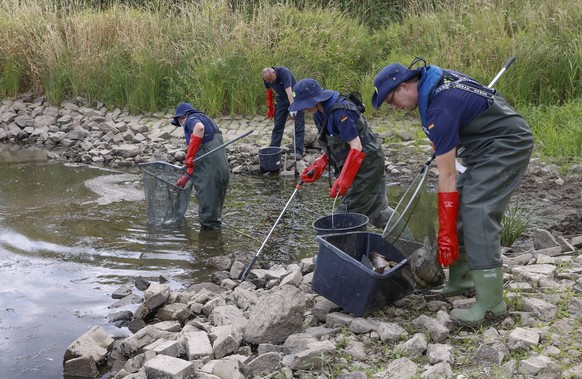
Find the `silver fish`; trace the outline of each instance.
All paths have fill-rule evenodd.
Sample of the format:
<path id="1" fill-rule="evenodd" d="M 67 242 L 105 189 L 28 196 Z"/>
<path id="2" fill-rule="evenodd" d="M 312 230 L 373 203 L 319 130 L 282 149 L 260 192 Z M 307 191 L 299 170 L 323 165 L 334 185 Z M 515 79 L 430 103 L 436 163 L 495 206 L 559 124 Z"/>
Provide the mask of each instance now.
<path id="1" fill-rule="evenodd" d="M 391 268 L 397 265 L 397 263 L 393 261 L 390 261 L 385 257 L 377 252 L 376 253 L 375 251 L 370 254 L 371 260 L 373 264 L 373 271 L 377 273 L 383 273 L 386 269 L 387 268 Z"/>

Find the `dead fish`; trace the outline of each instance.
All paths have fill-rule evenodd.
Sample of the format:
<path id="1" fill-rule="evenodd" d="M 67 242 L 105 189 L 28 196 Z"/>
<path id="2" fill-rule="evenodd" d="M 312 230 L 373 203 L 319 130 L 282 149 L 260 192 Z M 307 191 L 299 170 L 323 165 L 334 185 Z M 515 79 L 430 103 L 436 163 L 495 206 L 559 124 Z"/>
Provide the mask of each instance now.
<path id="1" fill-rule="evenodd" d="M 397 263 L 393 261 L 390 261 L 385 257 L 377 252 L 376 253 L 375 251 L 370 254 L 372 263 L 373 263 L 373 271 L 377 273 L 383 273 L 387 267 L 391 268 L 397 265 Z"/>

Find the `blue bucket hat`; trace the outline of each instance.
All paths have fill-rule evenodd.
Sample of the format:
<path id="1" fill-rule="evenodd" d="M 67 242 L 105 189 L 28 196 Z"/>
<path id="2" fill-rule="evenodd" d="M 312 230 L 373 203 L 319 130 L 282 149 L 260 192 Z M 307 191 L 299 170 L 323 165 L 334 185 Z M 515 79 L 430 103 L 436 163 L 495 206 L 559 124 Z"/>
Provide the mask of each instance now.
<path id="1" fill-rule="evenodd" d="M 294 101 L 289 108 L 289 111 L 293 112 L 314 107 L 319 102 L 325 101 L 333 95 L 334 91 L 330 90 L 323 90 L 319 83 L 314 79 L 306 78 L 297 82 L 293 87 L 293 91 Z"/>
<path id="2" fill-rule="evenodd" d="M 372 97 L 372 104 L 374 109 L 378 109 L 385 100 L 388 94 L 397 88 L 402 83 L 407 81 L 420 74 L 420 70 L 417 69 L 413 70 L 407 68 L 403 65 L 399 63 L 395 63 L 384 67 L 376 76 L 374 80 L 375 91 Z"/>
<path id="3" fill-rule="evenodd" d="M 172 125 L 176 126 L 180 126 L 179 121 L 178 123 L 178 118 L 182 117 L 192 112 L 196 111 L 190 103 L 180 103 L 176 108 L 175 115 L 171 123 Z"/>

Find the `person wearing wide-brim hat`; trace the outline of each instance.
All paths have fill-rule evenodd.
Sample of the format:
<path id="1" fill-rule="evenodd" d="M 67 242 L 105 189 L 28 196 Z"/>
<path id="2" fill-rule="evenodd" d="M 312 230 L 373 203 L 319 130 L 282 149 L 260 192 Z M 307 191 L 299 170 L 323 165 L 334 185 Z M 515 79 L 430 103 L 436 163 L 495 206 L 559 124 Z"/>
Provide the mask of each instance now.
<path id="1" fill-rule="evenodd" d="M 477 301 L 468 309 L 454 309 L 451 313 L 452 319 L 461 325 L 474 326 L 483 322 L 487 315 L 500 316 L 506 313 L 507 308 L 503 298 L 503 277 L 500 247 L 500 224 L 513 191 L 524 175 L 532 152 L 534 141 L 529 125 L 506 101 L 496 90 L 488 88 L 465 74 L 431 65 L 418 58 L 408 67 L 396 62 L 384 67 L 374 78 L 375 92 L 371 100 L 375 109 L 386 103 L 394 109 L 413 110 L 418 107 L 423 130 L 433 144 L 439 176 L 438 181 L 438 212 L 439 224 L 437 256 L 441 265 L 449 268 L 449 282 L 439 293 L 445 296 L 451 296 L 475 289 Z M 411 68 L 420 61 L 425 63 L 417 68 Z M 456 157 L 462 160 L 463 164 L 459 166 Z M 456 173 L 458 166 L 460 174 Z"/>
<path id="2" fill-rule="evenodd" d="M 218 150 L 195 163 L 193 162 L 197 157 L 207 153 L 223 144 L 222 134 L 215 122 L 204 113 L 196 109 L 189 103 L 180 103 L 176 108 L 175 115 L 172 120 L 171 124 L 183 127 L 186 141 L 188 147 L 185 160 L 186 172 L 177 182 L 176 186 L 183 188 L 192 180 L 199 206 L 198 211 L 199 220 L 202 229 L 218 229 L 222 226 L 221 218 L 222 210 L 229 180 L 230 170 L 225 149 Z"/>
<path id="3" fill-rule="evenodd" d="M 386 183 L 384 169 L 385 158 L 376 134 L 372 132 L 366 119 L 354 104 L 336 91 L 324 90 L 315 79 L 307 78 L 299 81 L 293 88 L 294 101 L 288 110 L 293 111 L 304 110 L 312 114 L 319 133 L 319 142 L 323 149 L 323 154 L 301 173 L 301 180 L 305 183 L 311 183 L 319 179 L 327 167 L 334 170 L 333 174 L 336 178 L 329 192 L 329 197 L 343 196 L 338 210 L 366 214 L 371 223 L 383 229 L 393 211 L 388 205 L 386 194 Z"/>

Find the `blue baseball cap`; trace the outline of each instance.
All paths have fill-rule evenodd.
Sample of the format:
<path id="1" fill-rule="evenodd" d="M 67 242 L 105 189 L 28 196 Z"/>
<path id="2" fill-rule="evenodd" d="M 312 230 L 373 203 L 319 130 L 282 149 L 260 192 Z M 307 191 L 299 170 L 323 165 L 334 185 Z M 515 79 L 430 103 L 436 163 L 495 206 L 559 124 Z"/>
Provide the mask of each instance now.
<path id="1" fill-rule="evenodd" d="M 176 126 L 180 126 L 179 121 L 178 123 L 178 118 L 186 116 L 189 113 L 196 111 L 193 107 L 191 103 L 180 103 L 176 108 L 175 115 L 171 123 L 172 125 Z"/>
<path id="2" fill-rule="evenodd" d="M 412 70 L 399 63 L 394 63 L 384 67 L 374 78 L 375 91 L 372 97 L 372 104 L 374 109 L 378 109 L 385 100 L 388 94 L 397 88 L 402 83 L 407 81 L 420 74 L 420 70 L 416 69 Z"/>
<path id="3" fill-rule="evenodd" d="M 293 87 L 294 102 L 289 106 L 289 111 L 292 112 L 314 107 L 318 103 L 329 99 L 333 95 L 334 91 L 330 90 L 323 90 L 319 83 L 314 79 L 306 78 L 297 82 Z"/>

